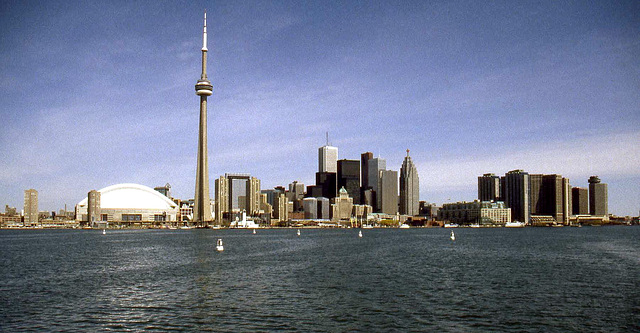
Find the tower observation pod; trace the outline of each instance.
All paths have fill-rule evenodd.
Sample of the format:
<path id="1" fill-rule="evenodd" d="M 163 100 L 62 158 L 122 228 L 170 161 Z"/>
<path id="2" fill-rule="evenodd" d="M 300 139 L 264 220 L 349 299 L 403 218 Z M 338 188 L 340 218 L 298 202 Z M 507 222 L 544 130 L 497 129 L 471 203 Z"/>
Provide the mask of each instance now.
<path id="1" fill-rule="evenodd" d="M 202 72 L 200 78 L 195 85 L 196 95 L 200 96 L 200 108 L 199 131 L 196 184 L 194 204 L 193 221 L 196 225 L 206 226 L 212 219 L 209 189 L 208 159 L 207 138 L 207 97 L 212 95 L 213 88 L 211 82 L 208 80 L 206 72 L 207 52 L 207 39 L 206 10 L 204 16 L 203 40 L 202 53 Z"/>

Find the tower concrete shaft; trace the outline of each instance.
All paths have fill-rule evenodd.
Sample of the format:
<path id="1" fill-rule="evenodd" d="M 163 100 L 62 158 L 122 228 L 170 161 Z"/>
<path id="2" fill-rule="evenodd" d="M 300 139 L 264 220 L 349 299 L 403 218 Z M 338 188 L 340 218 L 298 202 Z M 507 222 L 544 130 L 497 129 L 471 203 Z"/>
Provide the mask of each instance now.
<path id="1" fill-rule="evenodd" d="M 212 95 L 212 86 L 206 75 L 207 43 L 206 11 L 204 17 L 203 41 L 202 54 L 202 72 L 200 80 L 195 84 L 196 95 L 200 96 L 200 105 L 199 134 L 197 160 L 197 169 L 195 195 L 193 223 L 204 225 L 212 221 L 209 187 L 208 158 L 207 139 L 207 97 Z"/>

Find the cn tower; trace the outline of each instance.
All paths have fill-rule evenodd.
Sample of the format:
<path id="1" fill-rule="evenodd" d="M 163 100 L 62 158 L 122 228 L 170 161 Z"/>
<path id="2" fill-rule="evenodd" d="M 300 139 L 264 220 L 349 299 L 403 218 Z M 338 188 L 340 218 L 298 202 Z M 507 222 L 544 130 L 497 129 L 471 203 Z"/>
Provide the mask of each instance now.
<path id="1" fill-rule="evenodd" d="M 205 10 L 204 19 L 202 55 L 202 70 L 201 77 L 195 85 L 196 95 L 200 96 L 200 108 L 199 131 L 197 162 L 197 169 L 195 195 L 193 223 L 200 225 L 205 225 L 212 221 L 210 203 L 209 184 L 208 161 L 207 138 L 207 96 L 211 96 L 213 87 L 207 77 L 206 71 L 207 51 L 207 39 L 206 12 Z"/>

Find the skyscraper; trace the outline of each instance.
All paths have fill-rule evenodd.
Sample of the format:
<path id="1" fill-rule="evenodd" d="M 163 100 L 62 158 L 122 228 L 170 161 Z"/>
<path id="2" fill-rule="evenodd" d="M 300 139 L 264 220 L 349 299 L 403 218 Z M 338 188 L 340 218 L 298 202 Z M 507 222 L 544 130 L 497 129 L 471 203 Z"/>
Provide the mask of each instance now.
<path id="1" fill-rule="evenodd" d="M 350 160 L 344 159 L 338 161 L 337 188 L 339 189 L 343 188 L 347 191 L 349 196 L 353 199 L 353 202 L 358 203 L 360 202 L 360 162 L 357 160 Z"/>
<path id="2" fill-rule="evenodd" d="M 512 217 L 512 221 L 517 221 L 529 223 L 530 217 L 530 187 L 529 174 L 521 170 L 513 170 L 504 175 L 504 201 L 508 208 L 511 208 Z"/>
<path id="3" fill-rule="evenodd" d="M 407 148 L 407 155 L 404 160 L 400 172 L 400 214 L 415 216 L 419 214 L 419 178 L 417 169 L 413 163 L 411 158 L 409 155 L 409 151 Z"/>
<path id="4" fill-rule="evenodd" d="M 501 192 L 500 177 L 492 173 L 487 173 L 482 176 L 478 177 L 478 199 L 481 201 L 501 201 Z"/>
<path id="5" fill-rule="evenodd" d="M 195 85 L 196 95 L 200 96 L 200 106 L 199 135 L 197 159 L 197 169 L 193 221 L 198 224 L 206 224 L 212 220 L 210 205 L 209 183 L 208 164 L 207 131 L 207 96 L 211 96 L 213 87 L 207 77 L 206 71 L 207 51 L 206 11 L 204 17 L 202 56 L 202 70 L 201 77 Z"/>
<path id="6" fill-rule="evenodd" d="M 369 160 L 373 159 L 373 154 L 370 152 L 366 152 L 361 154 L 361 186 L 363 191 L 369 188 L 368 175 L 368 170 Z"/>
<path id="7" fill-rule="evenodd" d="M 588 189 L 584 188 L 574 187 L 572 189 L 572 215 L 585 215 L 589 214 L 589 204 Z"/>
<path id="8" fill-rule="evenodd" d="M 38 205 L 38 192 L 34 189 L 29 189 L 24 191 L 24 226 L 32 226 L 37 225 L 39 216 Z"/>
<path id="9" fill-rule="evenodd" d="M 379 212 L 381 208 L 381 197 L 379 193 L 380 189 L 379 182 L 380 184 L 380 171 L 386 170 L 386 160 L 378 157 L 379 158 L 373 158 L 368 160 L 368 187 L 374 191 L 370 196 L 375 198 L 375 202 L 367 203 L 365 204 L 370 204 L 373 208 L 375 212 Z"/>
<path id="10" fill-rule="evenodd" d="M 387 214 L 394 215 L 398 212 L 398 172 L 390 170 L 381 170 L 379 174 L 379 187 L 378 196 L 380 203 L 380 212 Z"/>
<path id="11" fill-rule="evenodd" d="M 608 215 L 608 188 L 607 184 L 601 182 L 598 176 L 591 176 L 588 181 L 589 183 L 589 211 L 590 215 L 603 216 Z"/>
<path id="12" fill-rule="evenodd" d="M 328 144 L 319 148 L 319 172 L 337 173 L 337 169 L 338 149 L 337 147 L 330 146 Z"/>

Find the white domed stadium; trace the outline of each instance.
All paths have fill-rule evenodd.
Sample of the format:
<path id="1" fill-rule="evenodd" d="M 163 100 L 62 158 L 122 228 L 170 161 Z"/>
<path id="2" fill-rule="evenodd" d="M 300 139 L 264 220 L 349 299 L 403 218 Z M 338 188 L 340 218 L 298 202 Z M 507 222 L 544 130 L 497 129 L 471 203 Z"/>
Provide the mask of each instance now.
<path id="1" fill-rule="evenodd" d="M 76 219 L 81 222 L 108 222 L 143 223 L 152 223 L 175 222 L 179 210 L 177 204 L 159 192 L 149 187 L 137 184 L 125 183 L 106 187 L 98 191 L 90 191 L 87 197 L 85 198 L 76 205 Z"/>

